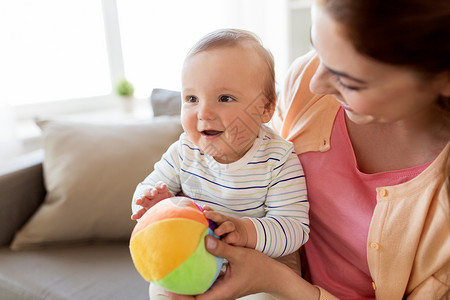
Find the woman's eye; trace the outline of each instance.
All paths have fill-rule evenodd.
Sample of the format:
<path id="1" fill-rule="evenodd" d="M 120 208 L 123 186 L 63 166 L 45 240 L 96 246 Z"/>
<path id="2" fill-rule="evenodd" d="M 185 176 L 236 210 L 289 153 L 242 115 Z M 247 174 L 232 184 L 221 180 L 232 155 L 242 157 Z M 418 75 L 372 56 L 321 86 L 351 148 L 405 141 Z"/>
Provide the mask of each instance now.
<path id="1" fill-rule="evenodd" d="M 354 86 L 347 85 L 342 82 L 339 76 L 336 76 L 336 80 L 337 82 L 342 88 L 353 91 L 359 91 L 361 88 Z"/>
<path id="2" fill-rule="evenodd" d="M 186 102 L 193 103 L 198 102 L 198 99 L 194 96 L 187 96 L 186 98 Z"/>
<path id="3" fill-rule="evenodd" d="M 235 100 L 231 97 L 231 96 L 223 95 L 219 97 L 219 102 L 230 102 Z"/>

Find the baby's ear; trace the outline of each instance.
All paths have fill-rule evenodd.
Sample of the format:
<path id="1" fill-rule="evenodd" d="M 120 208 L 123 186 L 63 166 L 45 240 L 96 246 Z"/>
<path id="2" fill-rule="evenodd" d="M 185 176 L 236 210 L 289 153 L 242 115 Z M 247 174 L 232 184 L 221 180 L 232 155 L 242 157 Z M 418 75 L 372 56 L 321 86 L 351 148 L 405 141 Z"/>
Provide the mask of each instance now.
<path id="1" fill-rule="evenodd" d="M 276 97 L 275 99 L 268 100 L 264 107 L 264 110 L 262 116 L 262 121 L 263 123 L 267 123 L 271 120 L 275 110 Z"/>

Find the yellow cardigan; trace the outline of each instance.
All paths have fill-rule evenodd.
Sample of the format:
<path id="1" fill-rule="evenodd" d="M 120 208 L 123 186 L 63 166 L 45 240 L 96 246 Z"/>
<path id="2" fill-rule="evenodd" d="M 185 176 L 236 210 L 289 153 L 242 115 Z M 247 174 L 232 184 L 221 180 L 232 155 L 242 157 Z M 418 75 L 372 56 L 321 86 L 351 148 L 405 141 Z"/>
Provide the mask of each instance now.
<path id="1" fill-rule="evenodd" d="M 450 142 L 430 166 L 411 181 L 398 185 L 377 188 L 377 203 L 372 218 L 368 234 L 367 253 L 368 263 L 377 299 L 401 299 L 406 295 L 408 299 L 443 299 L 450 288 L 450 193 L 448 185 L 444 184 L 444 164 L 450 148 Z M 331 95 L 313 95 L 309 89 L 309 83 L 320 61 L 313 51 L 293 62 L 283 92 L 271 125 L 280 132 L 282 136 L 293 142 L 298 154 L 310 151 L 326 151 L 330 149 L 330 139 L 331 131 L 339 105 Z M 320 286 L 321 299 L 336 299 Z"/>

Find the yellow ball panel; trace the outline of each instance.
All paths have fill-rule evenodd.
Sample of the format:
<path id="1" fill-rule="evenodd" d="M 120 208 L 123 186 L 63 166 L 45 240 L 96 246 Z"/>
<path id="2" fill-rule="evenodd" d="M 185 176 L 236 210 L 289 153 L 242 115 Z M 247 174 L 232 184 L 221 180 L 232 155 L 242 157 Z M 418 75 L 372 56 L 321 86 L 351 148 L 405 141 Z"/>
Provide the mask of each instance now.
<path id="1" fill-rule="evenodd" d="M 162 279 L 185 261 L 196 249 L 204 232 L 208 227 L 194 220 L 177 218 L 179 219 L 174 219 L 164 220 L 151 224 L 134 235 L 130 242 L 130 251 L 135 265 L 142 277 L 148 281 L 156 281 Z"/>

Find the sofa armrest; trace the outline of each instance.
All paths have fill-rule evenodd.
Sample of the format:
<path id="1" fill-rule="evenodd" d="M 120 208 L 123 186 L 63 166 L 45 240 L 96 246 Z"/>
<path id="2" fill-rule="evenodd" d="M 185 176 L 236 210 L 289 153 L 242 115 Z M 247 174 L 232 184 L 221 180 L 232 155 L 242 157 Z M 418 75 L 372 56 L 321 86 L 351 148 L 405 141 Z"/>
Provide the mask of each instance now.
<path id="1" fill-rule="evenodd" d="M 44 200 L 46 192 L 44 184 L 42 164 L 43 158 L 43 153 L 39 151 L 31 153 L 16 160 L 8 165 L 0 168 L 0 246 L 9 245 L 15 234 L 32 215 Z"/>

